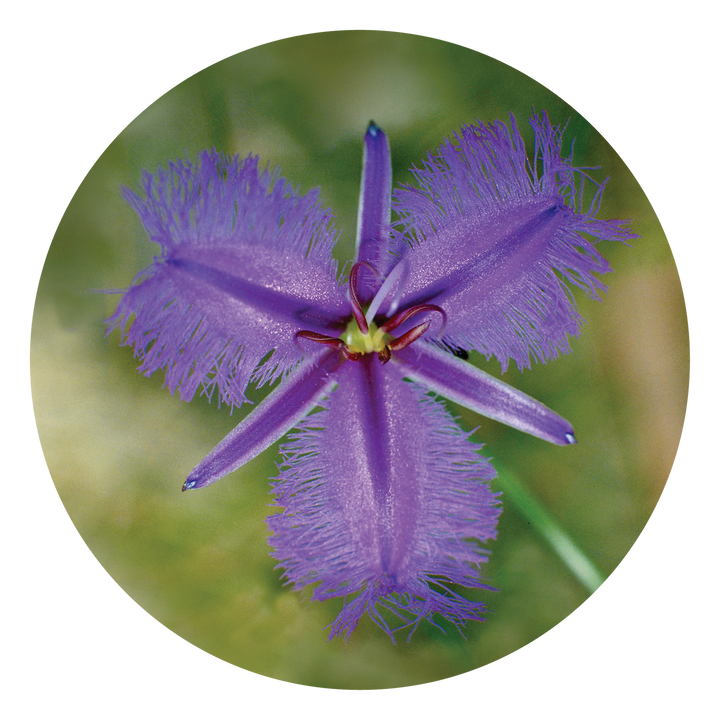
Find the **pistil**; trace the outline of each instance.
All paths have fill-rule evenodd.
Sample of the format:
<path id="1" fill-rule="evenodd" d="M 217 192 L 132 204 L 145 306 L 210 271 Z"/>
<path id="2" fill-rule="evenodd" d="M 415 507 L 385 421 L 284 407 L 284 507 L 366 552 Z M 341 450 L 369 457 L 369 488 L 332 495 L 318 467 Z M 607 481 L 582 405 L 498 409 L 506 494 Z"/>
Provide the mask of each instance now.
<path id="1" fill-rule="evenodd" d="M 391 359 L 392 351 L 405 348 L 423 335 L 431 325 L 431 321 L 427 320 L 405 332 L 399 338 L 394 338 L 390 333 L 415 315 L 427 312 L 437 312 L 442 315 L 444 328 L 447 318 L 445 312 L 439 306 L 430 304 L 419 304 L 406 309 L 389 318 L 379 327 L 367 318 L 366 313 L 359 301 L 357 282 L 359 269 L 363 265 L 374 271 L 368 263 L 360 262 L 352 266 L 349 279 L 349 297 L 353 319 L 349 323 L 344 333 L 339 337 L 327 336 L 311 331 L 299 331 L 296 335 L 296 340 L 301 338 L 336 347 L 348 360 L 357 361 L 362 355 L 377 353 L 381 363 L 385 364 Z"/>

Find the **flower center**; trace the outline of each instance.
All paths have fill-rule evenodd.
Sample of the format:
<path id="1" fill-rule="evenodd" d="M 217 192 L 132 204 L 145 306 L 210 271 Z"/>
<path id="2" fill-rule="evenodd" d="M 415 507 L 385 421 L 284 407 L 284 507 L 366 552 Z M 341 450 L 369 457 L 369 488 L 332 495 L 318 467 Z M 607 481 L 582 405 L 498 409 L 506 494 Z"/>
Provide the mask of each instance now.
<path id="1" fill-rule="evenodd" d="M 358 325 L 357 321 L 354 318 L 348 325 L 345 332 L 339 337 L 345 344 L 350 353 L 367 354 L 374 352 L 380 353 L 388 344 L 393 338 L 387 334 L 373 322 L 369 324 L 367 332 L 363 332 Z"/>
<path id="2" fill-rule="evenodd" d="M 353 318 L 348 324 L 344 333 L 339 337 L 326 336 L 312 331 L 299 331 L 296 335 L 296 340 L 302 338 L 336 347 L 348 360 L 357 361 L 362 355 L 376 353 L 383 364 L 389 361 L 393 351 L 406 347 L 424 334 L 431 325 L 431 320 L 426 320 L 396 338 L 390 333 L 412 317 L 420 313 L 437 312 L 443 316 L 443 328 L 446 320 L 445 312 L 438 306 L 429 304 L 416 305 L 395 314 L 378 327 L 374 321 L 374 313 L 369 323 L 358 298 L 357 287 L 357 275 L 361 265 L 365 265 L 374 271 L 367 263 L 357 263 L 352 267 L 349 279 L 349 296 Z M 384 292 L 384 288 L 380 288 L 378 295 Z"/>

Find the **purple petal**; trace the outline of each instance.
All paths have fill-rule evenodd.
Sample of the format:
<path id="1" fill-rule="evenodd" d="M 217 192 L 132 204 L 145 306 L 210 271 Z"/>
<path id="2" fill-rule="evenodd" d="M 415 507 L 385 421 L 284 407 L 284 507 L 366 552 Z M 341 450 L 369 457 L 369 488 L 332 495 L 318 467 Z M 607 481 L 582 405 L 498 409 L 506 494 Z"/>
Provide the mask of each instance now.
<path id="1" fill-rule="evenodd" d="M 143 177 L 144 198 L 127 190 L 124 195 L 139 214 L 151 238 L 162 246 L 161 256 L 136 278 L 136 284 L 125 293 L 108 325 L 123 329 L 123 343 L 132 345 L 141 361 L 140 371 L 148 375 L 161 367 L 166 369 L 166 383 L 172 393 L 179 389 L 182 398 L 189 401 L 200 387 L 209 397 L 217 385 L 221 401 L 235 406 L 244 402 L 244 390 L 259 362 L 273 350 L 273 355 L 254 376 L 260 383 L 275 379 L 298 363 L 303 356 L 293 339 L 300 329 L 319 330 L 341 329 L 349 312 L 348 302 L 336 282 L 336 266 L 330 255 L 334 239 L 328 212 L 319 209 L 317 193 L 300 196 L 274 175 L 257 171 L 257 158 L 226 158 L 213 152 L 201 154 L 196 165 L 180 162 Z"/>
<path id="2" fill-rule="evenodd" d="M 578 334 L 581 323 L 569 286 L 575 284 L 597 300 L 604 287 L 595 275 L 610 271 L 608 263 L 595 249 L 596 240 L 626 240 L 635 237 L 616 220 L 604 221 L 596 218 L 602 188 L 600 184 L 588 211 L 581 210 L 583 180 L 588 176 L 560 154 L 562 132 L 543 115 L 530 121 L 536 137 L 536 156 L 533 164 L 528 160 L 523 142 L 513 119 L 510 128 L 500 122 L 489 125 L 466 126 L 425 161 L 422 168 L 413 170 L 419 189 L 406 187 L 397 192 L 395 206 L 407 234 L 394 236 L 393 251 L 409 259 L 411 267 L 400 308 L 429 301 L 442 306 L 449 318 L 444 337 L 452 343 L 498 357 L 504 369 L 513 358 L 521 368 L 568 351 L 568 336 Z"/>
<path id="3" fill-rule="evenodd" d="M 426 344 L 415 343 L 411 346 L 393 352 L 392 359 L 399 367 L 404 376 L 421 383 L 428 389 L 480 414 L 540 438 L 559 445 L 575 444 L 574 430 L 569 422 L 536 400 L 464 361 Z"/>
<path id="4" fill-rule="evenodd" d="M 404 626 L 439 613 L 460 626 L 468 619 L 482 620 L 485 604 L 464 599 L 445 586 L 449 583 L 484 588 L 477 564 L 484 562 L 488 551 L 476 543 L 494 538 L 500 510 L 498 496 L 492 493 L 488 482 L 496 472 L 449 415 L 442 404 L 411 383 L 403 382 L 400 370 L 392 365 L 382 366 L 374 354 L 346 364 L 336 373 L 338 387 L 322 405 L 326 409 L 305 419 L 289 444 L 282 447 L 285 459 L 275 490 L 283 512 L 267 519 L 274 536 L 269 540 L 289 582 L 299 589 L 315 582 L 314 599 L 344 596 L 349 600 L 333 625 L 331 636 L 351 632 L 365 611 L 392 636 L 391 614 L 397 615 Z"/>
<path id="5" fill-rule="evenodd" d="M 366 133 L 365 138 L 356 246 L 356 262 L 367 262 L 377 271 L 377 275 L 365 269 L 360 273 L 358 287 L 360 299 L 364 303 L 369 302 L 389 269 L 391 257 L 388 253 L 388 244 L 390 236 L 391 160 L 388 139 L 381 129 L 371 122 Z"/>
<path id="6" fill-rule="evenodd" d="M 315 407 L 321 397 L 329 391 L 334 381 L 333 375 L 345 361 L 343 354 L 336 349 L 324 351 L 311 362 L 297 369 L 258 406 L 193 469 L 183 486 L 183 490 L 205 487 L 232 472 L 261 453 L 285 434 Z"/>

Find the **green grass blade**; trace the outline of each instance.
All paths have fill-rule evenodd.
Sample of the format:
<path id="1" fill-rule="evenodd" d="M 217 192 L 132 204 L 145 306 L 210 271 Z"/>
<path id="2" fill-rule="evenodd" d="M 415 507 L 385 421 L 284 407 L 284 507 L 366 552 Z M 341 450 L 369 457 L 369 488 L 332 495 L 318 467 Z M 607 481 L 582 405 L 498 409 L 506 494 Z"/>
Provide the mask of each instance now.
<path id="1" fill-rule="evenodd" d="M 580 584 L 591 594 L 603 583 L 606 577 L 582 549 L 569 535 L 559 523 L 527 489 L 523 483 L 512 473 L 494 461 L 494 465 L 498 471 L 498 478 L 494 483 L 503 493 L 503 500 L 512 504 L 529 522 L 536 532 L 541 535 Z"/>

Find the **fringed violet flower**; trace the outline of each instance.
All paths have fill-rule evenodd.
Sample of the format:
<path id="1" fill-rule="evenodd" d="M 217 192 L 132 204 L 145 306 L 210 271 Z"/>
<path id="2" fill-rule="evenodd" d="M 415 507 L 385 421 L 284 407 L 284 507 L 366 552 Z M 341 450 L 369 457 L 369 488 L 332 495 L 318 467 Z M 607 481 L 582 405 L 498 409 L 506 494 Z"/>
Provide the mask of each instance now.
<path id="1" fill-rule="evenodd" d="M 182 489 L 201 488 L 232 472 L 296 428 L 282 449 L 284 459 L 273 485 L 281 512 L 268 518 L 273 554 L 296 589 L 314 584 L 314 599 L 346 598 L 329 636 L 351 633 L 365 612 L 390 635 L 439 614 L 460 627 L 468 620 L 483 620 L 485 603 L 460 596 L 457 587 L 486 588 L 479 570 L 489 551 L 481 544 L 495 537 L 501 502 L 488 485 L 496 472 L 436 397 L 441 395 L 478 413 L 559 445 L 575 443 L 572 425 L 547 407 L 464 361 L 467 348 L 525 367 L 569 351 L 568 336 L 578 334 L 581 321 L 569 288 L 574 284 L 595 298 L 603 287 L 596 276 L 610 269 L 595 247 L 596 240 L 624 240 L 633 236 L 618 222 L 597 220 L 601 184 L 587 210 L 581 206 L 585 173 L 561 155 L 561 131 L 543 115 L 531 118 L 536 150 L 529 160 L 515 122 L 465 126 L 413 172 L 417 186 L 397 189 L 392 206 L 399 220 L 391 226 L 391 168 L 388 139 L 372 122 L 366 134 L 355 262 L 347 279 L 339 280 L 331 252 L 336 238 L 328 212 L 320 208 L 316 190 L 302 197 L 274 173 L 258 170 L 258 158 L 237 159 L 206 151 L 195 164 L 180 161 L 143 177 L 142 194 L 124 191 L 161 253 L 124 295 L 108 324 L 123 328 L 123 343 L 132 345 L 146 375 L 164 367 L 168 388 L 188 401 L 199 391 L 233 406 L 242 404 L 248 383 L 282 382 L 191 472 Z"/>

